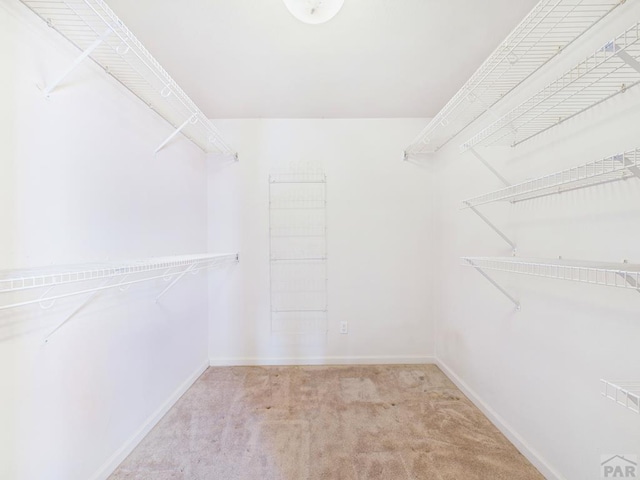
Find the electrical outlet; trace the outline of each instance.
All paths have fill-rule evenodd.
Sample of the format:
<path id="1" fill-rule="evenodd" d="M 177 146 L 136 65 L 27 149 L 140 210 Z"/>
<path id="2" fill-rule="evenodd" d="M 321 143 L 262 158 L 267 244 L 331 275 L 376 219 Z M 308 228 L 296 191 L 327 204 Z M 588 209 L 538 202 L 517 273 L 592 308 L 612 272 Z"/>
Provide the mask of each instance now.
<path id="1" fill-rule="evenodd" d="M 344 321 L 342 322 L 340 322 L 340 334 L 348 334 L 348 322 Z"/>

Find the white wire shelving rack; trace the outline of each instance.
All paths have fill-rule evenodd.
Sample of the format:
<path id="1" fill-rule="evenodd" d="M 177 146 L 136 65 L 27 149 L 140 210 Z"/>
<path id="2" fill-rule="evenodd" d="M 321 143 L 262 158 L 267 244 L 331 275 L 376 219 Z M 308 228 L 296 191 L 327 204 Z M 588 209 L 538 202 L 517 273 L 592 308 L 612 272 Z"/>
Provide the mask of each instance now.
<path id="1" fill-rule="evenodd" d="M 478 146 L 505 145 L 516 146 L 617 95 L 626 91 L 640 82 L 640 23 L 636 23 L 573 68 L 462 144 L 459 149 L 463 152 Z"/>
<path id="2" fill-rule="evenodd" d="M 132 261 L 112 262 L 41 268 L 37 269 L 9 270 L 0 271 L 0 311 L 38 304 L 43 309 L 48 309 L 54 306 L 57 301 L 65 298 L 86 295 L 81 304 L 63 321 L 47 335 L 47 339 L 67 322 L 83 307 L 100 292 L 109 289 L 117 288 L 123 291 L 135 284 L 161 279 L 168 283 L 156 297 L 156 302 L 187 274 L 195 274 L 202 270 L 240 261 L 239 256 L 235 254 L 213 254 L 160 257 Z"/>
<path id="3" fill-rule="evenodd" d="M 635 413 L 640 414 L 640 382 L 612 382 L 602 379 L 601 380 L 601 395 L 614 401 L 618 404 L 630 410 Z"/>
<path id="4" fill-rule="evenodd" d="M 405 150 L 405 159 L 415 155 L 434 153 L 466 127 L 486 112 L 494 113 L 492 109 L 500 100 L 618 6 L 625 0 L 542 0 L 534 8 L 497 48 L 455 95 Z"/>
<path id="5" fill-rule="evenodd" d="M 640 148 L 602 159 L 517 184 L 463 201 L 463 208 L 472 208 L 482 205 L 502 201 L 513 203 L 587 187 L 626 179 L 634 177 L 640 178 Z"/>
<path id="6" fill-rule="evenodd" d="M 156 152 L 160 150 L 180 132 L 207 153 L 219 153 L 237 158 L 237 154 L 224 142 L 218 130 L 134 35 L 106 4 L 103 0 L 20 0 L 28 7 L 79 49 L 82 53 L 60 76 L 43 87 L 43 91 L 48 97 L 82 61 L 89 57 L 173 126 L 175 130 L 157 147 Z"/>
<path id="7" fill-rule="evenodd" d="M 509 202 L 513 204 L 523 201 L 592 186 L 628 179 L 632 177 L 640 178 L 640 148 L 595 161 L 517 184 L 508 186 L 502 189 L 468 199 L 463 201 L 462 209 L 469 209 L 498 234 L 512 249 L 515 255 L 516 244 L 499 228 L 486 217 L 477 207 L 496 202 Z"/>
<path id="8" fill-rule="evenodd" d="M 328 329 L 328 271 L 327 248 L 327 201 L 326 176 L 322 170 L 303 165 L 285 171 L 274 171 L 269 176 L 270 286 L 271 334 L 277 336 L 301 336 L 324 337 Z"/>
<path id="9" fill-rule="evenodd" d="M 499 271 L 539 277 L 558 279 L 591 284 L 631 289 L 640 292 L 640 264 L 621 263 L 617 264 L 571 260 L 555 259 L 534 259 L 507 257 L 462 257 L 463 265 L 473 267 L 495 286 L 520 309 L 520 303 L 495 281 L 489 275 L 485 270 Z"/>

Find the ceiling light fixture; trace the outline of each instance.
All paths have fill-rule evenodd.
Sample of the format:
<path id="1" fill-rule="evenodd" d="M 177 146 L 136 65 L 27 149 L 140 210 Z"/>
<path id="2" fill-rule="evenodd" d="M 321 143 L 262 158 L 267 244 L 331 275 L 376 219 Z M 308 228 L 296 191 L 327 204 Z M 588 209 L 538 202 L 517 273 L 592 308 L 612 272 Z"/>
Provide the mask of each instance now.
<path id="1" fill-rule="evenodd" d="M 344 0 L 282 0 L 291 14 L 299 20 L 308 24 L 319 24 L 327 22 L 335 16 L 340 10 L 344 4 Z"/>

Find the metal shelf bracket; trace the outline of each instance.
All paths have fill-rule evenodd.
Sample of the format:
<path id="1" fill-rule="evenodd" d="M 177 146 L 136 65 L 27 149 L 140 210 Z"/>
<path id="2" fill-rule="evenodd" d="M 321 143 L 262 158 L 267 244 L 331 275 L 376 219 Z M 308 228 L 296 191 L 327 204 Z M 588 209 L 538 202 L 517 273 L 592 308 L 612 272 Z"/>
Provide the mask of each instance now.
<path id="1" fill-rule="evenodd" d="M 508 292 L 499 284 L 492 278 L 480 267 L 476 265 L 473 261 L 469 259 L 465 259 L 468 263 L 505 296 L 515 305 L 517 311 L 521 311 L 521 305 L 519 301 L 515 298 Z"/>
<path id="2" fill-rule="evenodd" d="M 53 290 L 55 286 L 51 286 L 44 292 L 43 293 L 40 297 L 39 305 L 42 310 L 46 310 L 54 306 L 56 301 L 55 299 L 53 300 L 47 301 L 46 299 L 51 291 Z"/>
<path id="3" fill-rule="evenodd" d="M 623 161 L 625 166 L 627 170 L 628 171 L 635 176 L 635 177 L 640 179 L 640 168 L 635 161 L 633 161 L 630 159 L 623 155 Z"/>
<path id="4" fill-rule="evenodd" d="M 513 255 L 515 256 L 517 248 L 515 243 L 511 240 L 497 227 L 485 216 L 481 213 L 478 209 L 467 202 L 464 203 L 482 220 L 492 229 L 511 247 Z"/>
<path id="5" fill-rule="evenodd" d="M 156 304 L 164 294 L 169 290 L 180 280 L 188 273 L 193 271 L 197 268 L 195 263 L 188 266 L 188 267 L 178 274 L 178 276 L 171 281 L 162 291 L 156 298 L 155 300 Z"/>
<path id="6" fill-rule="evenodd" d="M 66 318 L 47 334 L 44 340 L 44 343 L 48 343 L 50 337 L 54 334 L 73 318 L 80 310 L 97 296 L 107 286 L 111 279 L 107 277 L 101 284 L 99 288 L 88 295 L 80 305 L 75 308 Z"/>
<path id="7" fill-rule="evenodd" d="M 507 187 L 512 186 L 512 183 L 510 182 L 504 177 L 492 166 L 480 155 L 477 152 L 473 147 L 468 150 L 493 174 Z"/>
<path id="8" fill-rule="evenodd" d="M 625 50 L 620 50 L 616 52 L 616 55 L 621 59 L 628 65 L 639 73 L 640 73 L 640 62 L 639 62 L 634 58 Z"/>
<path id="9" fill-rule="evenodd" d="M 197 114 L 194 114 L 190 117 L 182 124 L 167 137 L 156 149 L 154 153 L 157 153 L 165 146 L 189 124 L 194 124 L 198 122 Z"/>
<path id="10" fill-rule="evenodd" d="M 628 275 L 624 272 L 620 271 L 622 272 L 616 272 L 618 276 L 622 278 L 627 284 L 636 289 L 637 292 L 640 293 L 640 286 L 636 279 Z M 622 262 L 625 264 L 629 263 L 626 259 Z"/>
<path id="11" fill-rule="evenodd" d="M 44 88 L 43 92 L 46 97 L 49 97 L 52 91 L 76 68 L 98 47 L 110 36 L 113 31 L 110 27 L 105 32 L 80 54 L 68 68 L 52 83 Z"/>

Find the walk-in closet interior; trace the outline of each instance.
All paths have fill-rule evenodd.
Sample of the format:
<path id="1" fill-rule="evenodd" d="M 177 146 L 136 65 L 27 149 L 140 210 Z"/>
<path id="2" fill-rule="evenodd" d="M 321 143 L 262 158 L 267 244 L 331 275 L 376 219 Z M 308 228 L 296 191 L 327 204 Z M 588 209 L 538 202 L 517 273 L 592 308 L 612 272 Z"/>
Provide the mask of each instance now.
<path id="1" fill-rule="evenodd" d="M 137 0 L 0 0 L 0 478 L 4 480 L 587 480 L 640 478 L 640 0 Z"/>

